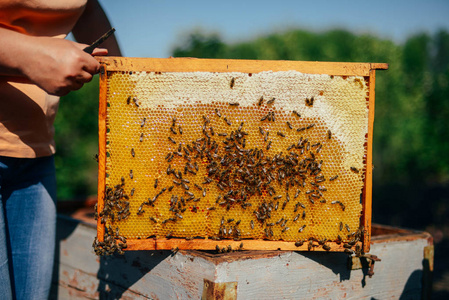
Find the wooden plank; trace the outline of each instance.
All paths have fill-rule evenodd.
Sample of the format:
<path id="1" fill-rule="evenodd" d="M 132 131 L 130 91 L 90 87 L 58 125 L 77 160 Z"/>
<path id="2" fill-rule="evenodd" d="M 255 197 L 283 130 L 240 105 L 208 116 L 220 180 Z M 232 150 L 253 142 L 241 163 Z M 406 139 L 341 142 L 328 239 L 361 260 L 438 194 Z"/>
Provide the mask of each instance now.
<path id="1" fill-rule="evenodd" d="M 263 250 L 304 251 L 308 251 L 308 242 L 304 242 L 303 245 L 297 247 L 294 242 L 260 240 L 243 240 L 239 241 L 229 240 L 222 240 L 216 241 L 209 239 L 200 239 L 188 240 L 177 238 L 169 239 L 163 238 L 161 239 L 148 239 L 144 240 L 138 239 L 127 239 L 127 251 L 138 250 L 164 250 L 177 248 L 181 250 L 216 250 L 216 246 L 222 248 L 226 248 L 229 246 L 234 250 Z M 345 249 L 342 243 L 338 244 L 334 242 L 327 242 L 326 245 L 330 247 L 329 251 L 323 249 L 321 245 L 319 247 L 317 242 L 313 242 L 312 252 L 318 251 L 331 252 L 343 252 Z M 357 245 L 362 246 L 361 241 Z M 242 248 L 239 246 L 243 244 Z"/>
<path id="2" fill-rule="evenodd" d="M 389 64 L 385 63 L 371 63 L 371 70 L 387 70 L 389 68 Z"/>
<path id="3" fill-rule="evenodd" d="M 158 72 L 232 72 L 255 73 L 263 71 L 284 71 L 295 70 L 303 73 L 316 74 L 323 74 L 347 76 L 355 75 L 362 76 L 368 76 L 371 69 L 387 69 L 388 65 L 384 63 L 353 63 L 331 62 L 291 61 L 255 60 L 215 59 L 177 58 L 139 58 L 117 57 L 97 57 L 98 61 L 106 67 L 108 71 L 135 71 Z"/>
<path id="4" fill-rule="evenodd" d="M 366 163 L 365 181 L 364 185 L 362 201 L 363 213 L 361 222 L 367 232 L 364 234 L 363 247 L 363 252 L 368 253 L 370 250 L 371 226 L 372 210 L 372 154 L 373 132 L 375 109 L 375 70 L 370 70 L 370 74 L 368 82 L 369 86 L 368 105 L 368 127 Z"/>
<path id="5" fill-rule="evenodd" d="M 103 209 L 104 205 L 105 179 L 106 169 L 106 129 L 107 107 L 107 73 L 103 64 L 100 68 L 100 75 L 99 108 L 99 120 L 98 124 L 99 142 L 98 165 L 99 170 L 98 177 L 98 189 L 97 196 L 98 198 L 97 211 L 98 215 Z M 99 241 L 103 241 L 104 237 L 104 231 L 105 229 L 103 223 L 102 225 L 100 216 L 97 221 L 97 234 Z"/>

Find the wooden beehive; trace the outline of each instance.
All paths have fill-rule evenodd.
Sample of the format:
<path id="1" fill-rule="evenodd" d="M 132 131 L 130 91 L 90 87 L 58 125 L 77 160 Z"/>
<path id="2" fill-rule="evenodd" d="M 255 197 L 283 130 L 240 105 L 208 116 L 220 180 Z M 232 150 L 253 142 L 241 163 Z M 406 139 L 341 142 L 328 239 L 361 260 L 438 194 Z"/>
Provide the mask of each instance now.
<path id="1" fill-rule="evenodd" d="M 217 60 L 181 58 L 158 59 L 101 57 L 99 131 L 98 240 L 96 244 L 100 255 L 111 250 L 174 249 L 245 249 L 368 252 L 371 232 L 371 183 L 375 69 L 387 69 L 387 64 L 277 61 Z"/>

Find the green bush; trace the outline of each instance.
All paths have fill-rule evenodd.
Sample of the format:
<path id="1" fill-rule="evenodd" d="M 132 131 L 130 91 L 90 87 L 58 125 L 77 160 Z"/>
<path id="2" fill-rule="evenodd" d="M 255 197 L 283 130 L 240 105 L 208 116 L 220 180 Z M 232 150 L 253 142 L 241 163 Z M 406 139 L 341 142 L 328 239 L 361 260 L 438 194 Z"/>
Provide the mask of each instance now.
<path id="1" fill-rule="evenodd" d="M 231 44 L 224 43 L 218 34 L 206 34 L 195 32 L 186 37 L 173 51 L 173 56 L 178 57 L 252 59 L 357 62 L 389 62 L 389 70 L 376 72 L 376 99 L 373 154 L 373 162 L 375 166 L 374 179 L 375 185 L 390 184 L 408 184 L 412 182 L 445 183 L 449 182 L 449 132 L 448 128 L 449 112 L 449 42 L 449 32 L 441 31 L 433 35 L 419 34 L 412 36 L 402 45 L 372 35 L 364 34 L 357 35 L 344 30 L 334 30 L 318 33 L 302 30 L 292 30 L 281 33 L 275 33 L 259 37 L 249 41 Z M 58 185 L 58 198 L 63 199 L 82 197 L 96 193 L 97 164 L 94 158 L 98 148 L 97 124 L 98 116 L 98 78 L 94 78 L 92 82 L 79 91 L 71 93 L 61 99 L 59 112 L 55 123 L 57 150 L 56 161 Z"/>

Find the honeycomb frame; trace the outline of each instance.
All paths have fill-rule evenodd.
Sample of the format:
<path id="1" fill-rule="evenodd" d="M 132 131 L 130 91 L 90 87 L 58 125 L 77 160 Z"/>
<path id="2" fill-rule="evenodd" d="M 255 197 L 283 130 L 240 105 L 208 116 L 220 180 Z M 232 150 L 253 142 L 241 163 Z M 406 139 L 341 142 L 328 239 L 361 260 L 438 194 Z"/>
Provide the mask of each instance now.
<path id="1" fill-rule="evenodd" d="M 361 211 L 359 224 L 364 228 L 360 240 L 353 245 L 358 247 L 365 253 L 369 251 L 371 231 L 372 155 L 372 141 L 374 114 L 374 97 L 375 69 L 388 69 L 386 64 L 283 61 L 217 60 L 206 59 L 174 58 L 165 59 L 105 57 L 99 59 L 101 64 L 100 79 L 99 142 L 99 164 L 97 213 L 100 215 L 105 206 L 105 193 L 108 189 L 106 185 L 111 167 L 108 163 L 111 153 L 111 146 L 108 139 L 110 119 L 108 121 L 109 93 L 108 80 L 112 80 L 117 72 L 134 76 L 138 74 L 147 74 L 162 75 L 166 73 L 186 73 L 195 75 L 204 72 L 208 74 L 227 74 L 228 86 L 231 90 L 240 80 L 239 74 L 256 75 L 266 72 L 298 72 L 308 75 L 325 75 L 332 79 L 345 80 L 353 77 L 359 80 L 365 95 L 367 111 L 366 124 L 367 129 L 363 145 L 365 154 L 359 163 L 363 166 L 361 170 L 363 183 L 361 189 Z M 226 248 L 241 249 L 243 241 L 243 249 L 250 250 L 264 250 L 329 251 L 340 252 L 345 251 L 344 242 L 333 239 L 325 242 L 326 247 L 321 247 L 318 238 L 311 242 L 295 243 L 291 237 L 289 241 L 282 240 L 280 228 L 271 232 L 271 236 L 267 233 L 246 239 L 244 235 L 235 240 L 231 238 L 218 240 L 211 239 L 211 220 L 208 224 L 203 224 L 203 231 L 199 234 L 177 234 L 176 229 L 177 225 L 168 224 L 165 232 L 175 233 L 173 237 L 148 234 L 149 238 L 141 236 L 137 238 L 127 238 L 127 250 L 184 249 L 210 250 Z M 214 214 L 212 218 L 217 224 L 226 215 L 225 222 L 244 213 L 244 211 L 235 209 L 235 214 L 229 214 L 229 207 L 220 214 Z M 117 223 L 105 221 L 99 217 L 97 226 L 98 240 L 103 242 L 106 226 Z M 131 95 L 125 100 L 122 96 L 121 103 L 127 101 L 126 105 L 139 109 L 139 102 L 134 103 Z M 219 191 L 208 188 L 207 192 L 215 197 Z M 134 156 L 136 150 L 130 146 L 126 150 Z M 306 241 L 309 236 L 298 238 L 296 234 L 293 239 Z M 132 204 L 130 211 L 136 214 L 136 203 Z M 197 205 L 197 209 L 207 210 L 206 205 Z M 338 205 L 325 204 L 329 206 L 339 207 L 337 200 L 331 202 Z M 159 168 L 159 172 L 164 171 L 168 163 Z M 133 174 L 127 174 L 127 180 L 132 179 Z M 206 105 L 203 111 L 210 110 L 210 106 Z M 193 239 L 184 239 L 191 236 L 199 236 Z M 271 99 L 266 97 L 264 105 Z M 273 136 L 278 129 L 271 130 Z M 305 98 L 306 106 L 310 98 Z M 145 126 L 143 118 L 140 125 Z M 251 212 L 257 207 L 250 207 Z M 320 130 L 326 132 L 327 127 Z M 236 226 L 228 226 L 235 230 Z M 109 186 L 120 182 L 116 181 Z M 154 209 L 149 206 L 147 210 Z M 327 217 L 332 218 L 332 213 Z M 294 228 L 297 233 L 299 228 Z M 291 193 L 290 198 L 295 197 Z M 261 225 L 256 222 L 255 226 Z"/>

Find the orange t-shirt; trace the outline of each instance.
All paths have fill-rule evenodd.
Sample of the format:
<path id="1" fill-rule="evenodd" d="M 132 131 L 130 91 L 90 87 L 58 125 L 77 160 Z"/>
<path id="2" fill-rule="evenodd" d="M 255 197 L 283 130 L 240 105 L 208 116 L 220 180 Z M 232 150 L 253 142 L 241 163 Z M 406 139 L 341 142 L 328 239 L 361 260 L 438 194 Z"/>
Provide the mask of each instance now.
<path id="1" fill-rule="evenodd" d="M 48 156 L 55 153 L 54 132 L 53 124 L 59 103 L 59 97 L 49 95 L 38 87 L 32 84 L 13 82 L 7 77 L 0 77 L 0 156 L 30 158 Z M 64 38 L 72 29 L 84 10 L 87 0 L 0 0 L 0 26 L 12 30 L 28 35 Z"/>

